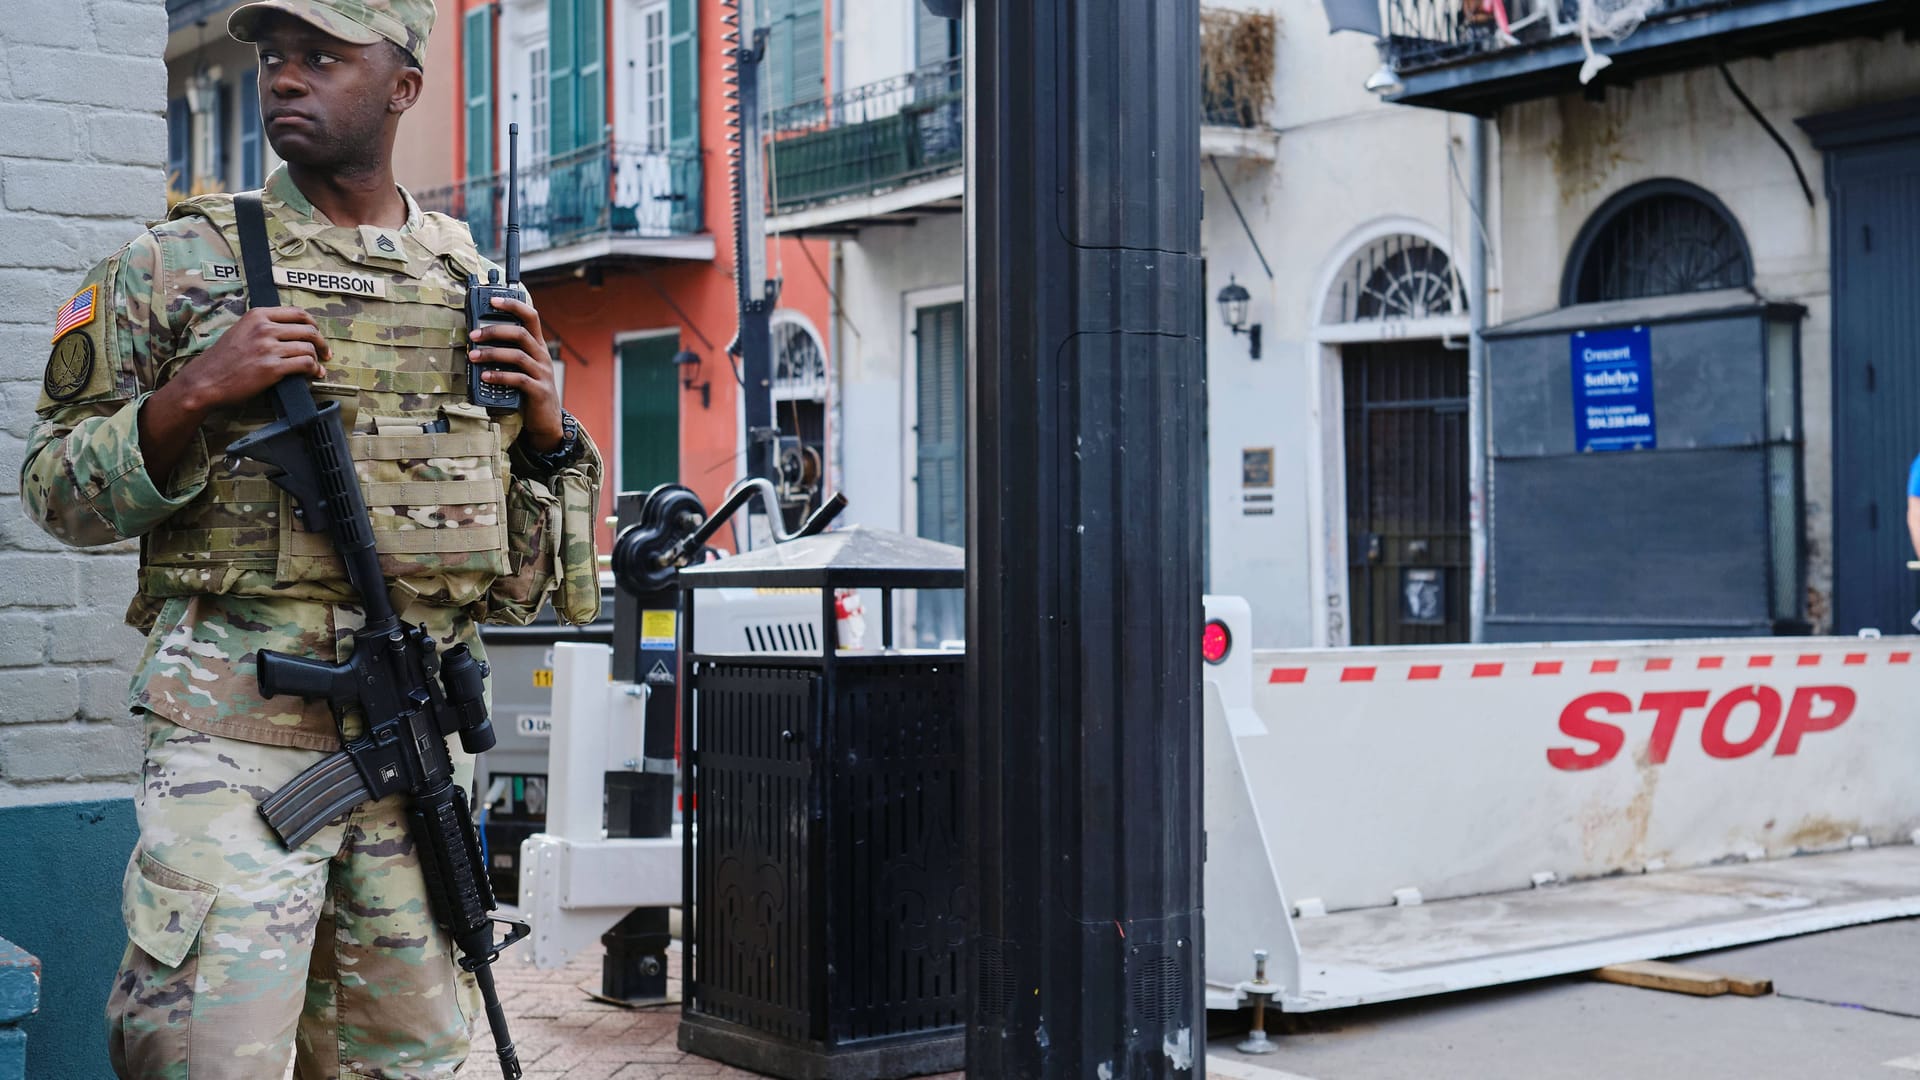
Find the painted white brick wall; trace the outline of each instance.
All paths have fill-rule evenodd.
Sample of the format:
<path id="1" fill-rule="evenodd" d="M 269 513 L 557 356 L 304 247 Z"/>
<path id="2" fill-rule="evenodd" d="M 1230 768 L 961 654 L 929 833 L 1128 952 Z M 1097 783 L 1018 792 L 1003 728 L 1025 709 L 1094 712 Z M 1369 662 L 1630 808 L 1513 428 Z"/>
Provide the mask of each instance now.
<path id="1" fill-rule="evenodd" d="M 57 3 L 9 4 L 0 43 L 0 806 L 131 795 L 140 759 L 140 730 L 125 708 L 126 687 L 144 642 L 121 618 L 133 590 L 135 563 L 131 544 L 81 551 L 66 548 L 23 518 L 19 498 L 19 470 L 38 395 L 54 309 L 73 292 L 85 271 L 165 212 L 165 0 L 63 0 Z"/>

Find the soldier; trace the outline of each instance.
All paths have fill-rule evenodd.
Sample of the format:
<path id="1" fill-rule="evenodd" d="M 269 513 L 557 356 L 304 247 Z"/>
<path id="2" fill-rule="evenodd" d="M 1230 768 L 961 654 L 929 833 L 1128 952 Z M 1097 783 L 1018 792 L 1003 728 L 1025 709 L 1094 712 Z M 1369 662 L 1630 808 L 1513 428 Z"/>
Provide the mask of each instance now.
<path id="1" fill-rule="evenodd" d="M 316 396 L 340 401 L 387 578 L 404 618 L 478 653 L 477 622 L 527 623 L 550 596 L 567 622 L 591 621 L 599 605 L 592 525 L 602 467 L 596 450 L 560 404 L 537 310 L 525 303 L 494 301 L 521 321 L 468 333 L 463 306 L 467 276 L 489 271 L 463 223 L 421 210 L 394 181 L 390 159 L 399 121 L 421 94 L 420 56 L 435 17 L 433 0 L 264 0 L 235 10 L 228 31 L 257 47 L 265 134 L 285 164 L 268 179 L 263 195 L 283 307 L 247 310 L 231 195 L 194 198 L 96 267 L 60 312 L 22 479 L 24 507 L 48 532 L 76 546 L 140 537 L 140 580 L 128 621 L 149 634 L 129 700 L 146 725 L 139 840 L 123 882 L 129 946 L 109 996 L 110 1055 L 121 1078 L 280 1078 L 292 1056 L 299 1078 L 451 1076 L 467 1056 L 477 995 L 434 925 L 398 796 L 361 805 L 289 851 L 256 813 L 257 802 L 341 743 L 336 721 L 324 704 L 260 696 L 253 657 L 262 648 L 340 662 L 362 617 L 326 536 L 305 531 L 258 466 L 222 454 L 232 440 L 273 417 L 262 393 L 285 375 L 313 378 Z M 505 364 L 487 379 L 522 391 L 523 410 L 499 416 L 465 403 L 467 361 Z"/>

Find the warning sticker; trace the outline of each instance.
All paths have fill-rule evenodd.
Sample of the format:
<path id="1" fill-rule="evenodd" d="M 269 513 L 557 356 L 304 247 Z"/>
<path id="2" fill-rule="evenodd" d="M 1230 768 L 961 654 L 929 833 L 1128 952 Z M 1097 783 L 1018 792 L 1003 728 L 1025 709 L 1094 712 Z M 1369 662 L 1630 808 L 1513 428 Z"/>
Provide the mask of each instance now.
<path id="1" fill-rule="evenodd" d="M 647 610 L 642 613 L 640 639 L 640 648 L 644 650 L 661 649 L 671 650 L 676 647 L 677 612 L 670 610 Z"/>
<path id="2" fill-rule="evenodd" d="M 646 676 L 646 682 L 655 685 L 669 685 L 675 682 L 675 678 L 664 661 L 660 660 L 655 663 Z"/>

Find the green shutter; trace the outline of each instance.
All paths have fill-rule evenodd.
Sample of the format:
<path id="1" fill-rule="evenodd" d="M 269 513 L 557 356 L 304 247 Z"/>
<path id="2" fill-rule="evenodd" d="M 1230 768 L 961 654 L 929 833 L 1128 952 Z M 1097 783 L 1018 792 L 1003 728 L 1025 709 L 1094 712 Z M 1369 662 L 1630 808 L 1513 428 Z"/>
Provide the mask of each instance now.
<path id="1" fill-rule="evenodd" d="M 574 147 L 597 145 L 605 139 L 606 97 L 605 75 L 604 0 L 576 0 L 574 59 L 577 83 L 574 122 Z M 565 0 L 551 0 L 559 4 Z"/>
<path id="2" fill-rule="evenodd" d="M 551 157 L 559 157 L 576 148 L 574 136 L 576 122 L 575 17 L 575 0 L 549 0 L 549 139 Z"/>
<path id="3" fill-rule="evenodd" d="M 697 15 L 696 0 L 670 0 L 669 29 L 669 145 L 675 149 L 697 150 L 699 141 L 698 116 L 699 57 L 697 43 Z"/>
<path id="4" fill-rule="evenodd" d="M 825 31 L 822 0 L 770 0 L 768 7 L 769 34 L 766 66 L 764 70 L 770 108 L 777 109 L 795 104 L 820 100 L 824 95 Z"/>
<path id="5" fill-rule="evenodd" d="M 466 159 L 465 174 L 470 177 L 484 176 L 493 172 L 492 76 L 492 49 L 493 10 L 490 4 L 467 11 L 464 20 L 465 122 Z"/>
<path id="6" fill-rule="evenodd" d="M 917 532 L 921 537 L 957 545 L 965 545 L 965 404 L 964 305 L 956 303 L 919 309 L 916 316 L 916 454 Z M 964 637 L 964 598 L 950 590 L 920 592 L 916 636 L 923 646 Z"/>
<path id="7" fill-rule="evenodd" d="M 602 142 L 605 136 L 604 0 L 549 0 L 550 125 L 550 152 L 555 157 Z"/>
<path id="8" fill-rule="evenodd" d="M 619 472 L 615 478 L 618 491 L 644 491 L 663 483 L 679 482 L 679 382 L 673 360 L 679 349 L 679 336 L 669 334 L 627 341 L 619 347 L 620 383 Z"/>

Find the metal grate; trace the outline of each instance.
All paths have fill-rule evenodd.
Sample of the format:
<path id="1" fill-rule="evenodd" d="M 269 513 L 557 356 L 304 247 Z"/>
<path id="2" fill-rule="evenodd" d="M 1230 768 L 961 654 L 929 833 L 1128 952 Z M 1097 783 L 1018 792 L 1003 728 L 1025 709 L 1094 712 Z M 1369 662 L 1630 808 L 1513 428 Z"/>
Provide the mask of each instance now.
<path id="1" fill-rule="evenodd" d="M 1182 964 L 1172 956 L 1158 956 L 1148 960 L 1133 971 L 1130 988 L 1130 998 L 1134 1014 L 1139 1020 L 1158 1025 L 1166 1024 L 1184 1015 L 1186 1008 L 1186 976 Z"/>
<path id="2" fill-rule="evenodd" d="M 1368 245 L 1350 259 L 1330 292 L 1323 321 L 1330 324 L 1397 319 L 1419 319 L 1462 316 L 1468 308 L 1456 274 L 1446 254 L 1423 238 L 1402 234 L 1381 238 Z"/>
<path id="3" fill-rule="evenodd" d="M 612 143 L 602 143 L 543 160 L 522 163 L 518 179 L 523 251 L 528 254 L 602 236 L 665 238 L 694 235 L 704 227 L 701 198 L 702 162 L 699 151 L 658 151 Z M 504 247 L 507 177 L 505 173 L 470 178 L 450 186 L 413 193 L 422 209 L 445 213 L 468 223 L 479 250 L 498 260 Z"/>
<path id="4" fill-rule="evenodd" d="M 1752 270 L 1740 231 L 1727 214 L 1697 194 L 1664 186 L 1608 205 L 1589 223 L 1575 249 L 1576 276 L 1571 303 L 1601 302 L 1748 286 L 1752 281 Z"/>
<path id="5" fill-rule="evenodd" d="M 1014 991 L 1014 977 L 1005 959 L 1003 947 L 999 941 L 983 939 L 979 942 L 977 960 L 978 972 L 977 999 L 981 1016 L 988 1019 L 1002 1017 L 1006 1014 L 1011 1004 Z"/>

